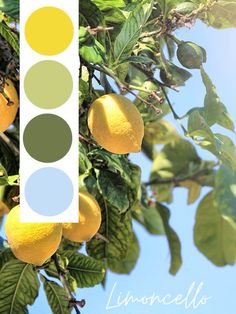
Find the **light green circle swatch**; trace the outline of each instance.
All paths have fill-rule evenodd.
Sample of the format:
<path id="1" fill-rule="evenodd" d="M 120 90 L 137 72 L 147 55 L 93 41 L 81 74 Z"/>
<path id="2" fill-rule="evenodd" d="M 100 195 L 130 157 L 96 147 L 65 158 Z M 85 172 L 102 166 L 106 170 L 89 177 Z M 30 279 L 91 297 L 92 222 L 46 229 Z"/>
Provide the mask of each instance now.
<path id="1" fill-rule="evenodd" d="M 25 92 L 29 100 L 35 105 L 41 108 L 46 109 L 53 109 L 58 107 L 64 104 L 70 97 L 72 92 L 73 86 L 73 80 L 70 73 L 66 67 L 59 62 L 51 61 L 44 61 L 37 63 L 32 67 L 29 70 L 26 75 L 24 83 Z"/>

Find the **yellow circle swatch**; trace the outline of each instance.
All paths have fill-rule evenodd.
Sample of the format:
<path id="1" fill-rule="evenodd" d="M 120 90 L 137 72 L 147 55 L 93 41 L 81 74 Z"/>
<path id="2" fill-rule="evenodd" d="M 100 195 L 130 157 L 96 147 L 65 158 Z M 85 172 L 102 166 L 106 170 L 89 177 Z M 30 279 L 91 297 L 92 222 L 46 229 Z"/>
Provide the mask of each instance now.
<path id="1" fill-rule="evenodd" d="M 73 38 L 74 32 L 73 24 L 69 16 L 62 10 L 58 8 L 54 7 L 44 7 L 37 10 L 31 14 L 26 23 L 25 28 L 25 36 L 28 43 L 33 50 L 43 55 L 51 56 L 56 55 L 64 51 L 70 44 Z"/>

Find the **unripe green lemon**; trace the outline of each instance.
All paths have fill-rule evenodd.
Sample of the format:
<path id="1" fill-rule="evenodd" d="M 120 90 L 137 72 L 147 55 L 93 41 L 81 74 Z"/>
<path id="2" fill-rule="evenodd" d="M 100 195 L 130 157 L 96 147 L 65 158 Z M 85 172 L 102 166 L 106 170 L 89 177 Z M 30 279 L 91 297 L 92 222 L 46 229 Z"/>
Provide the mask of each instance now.
<path id="1" fill-rule="evenodd" d="M 207 61 L 206 60 L 205 50 L 201 47 L 194 43 L 190 42 L 181 42 L 178 46 L 177 52 L 177 56 L 180 63 L 185 67 L 191 69 L 199 69 L 203 62 Z"/>
<path id="2" fill-rule="evenodd" d="M 20 206 L 18 205 L 11 210 L 7 217 L 5 225 L 5 230 L 8 242 L 11 249 L 14 255 L 20 260 L 24 262 L 40 266 L 49 258 L 55 253 L 60 243 L 62 235 L 62 225 L 58 223 L 20 223 Z"/>
<path id="3" fill-rule="evenodd" d="M 141 145 L 144 134 L 144 124 L 140 113 L 134 104 L 124 96 L 115 94 L 107 94 L 95 100 L 90 107 L 88 115 L 88 126 L 91 133 L 97 142 L 97 143 L 110 152 L 118 154 L 125 154 L 133 152 L 139 152 L 141 149 Z"/>

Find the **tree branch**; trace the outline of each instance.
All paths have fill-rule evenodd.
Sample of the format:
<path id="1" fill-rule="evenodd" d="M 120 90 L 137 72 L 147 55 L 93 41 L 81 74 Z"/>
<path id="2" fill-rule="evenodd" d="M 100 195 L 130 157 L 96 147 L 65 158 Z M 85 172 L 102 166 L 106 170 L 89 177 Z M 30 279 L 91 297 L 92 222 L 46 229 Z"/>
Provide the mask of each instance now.
<path id="1" fill-rule="evenodd" d="M 65 277 L 65 273 L 64 272 L 61 268 L 58 261 L 56 253 L 52 256 L 52 259 L 54 262 L 59 278 L 65 290 L 69 300 L 69 306 L 74 308 L 77 314 L 81 314 L 81 313 L 77 305 L 81 306 L 82 308 L 85 304 L 85 300 L 77 301 L 72 292 L 69 286 Z"/>
<path id="2" fill-rule="evenodd" d="M 15 156 L 19 156 L 19 150 L 14 144 L 8 137 L 5 133 L 0 133 L 0 139 L 2 139 L 12 151 L 13 152 Z"/>
<path id="3" fill-rule="evenodd" d="M 208 175 L 212 173 L 212 169 L 202 169 L 197 172 L 191 175 L 183 176 L 182 177 L 170 178 L 162 179 L 164 178 L 156 178 L 145 183 L 144 184 L 145 186 L 149 186 L 155 184 L 163 184 L 172 183 L 176 186 L 179 186 L 179 183 L 189 180 L 192 181 L 199 183 L 199 179 L 201 176 Z"/>

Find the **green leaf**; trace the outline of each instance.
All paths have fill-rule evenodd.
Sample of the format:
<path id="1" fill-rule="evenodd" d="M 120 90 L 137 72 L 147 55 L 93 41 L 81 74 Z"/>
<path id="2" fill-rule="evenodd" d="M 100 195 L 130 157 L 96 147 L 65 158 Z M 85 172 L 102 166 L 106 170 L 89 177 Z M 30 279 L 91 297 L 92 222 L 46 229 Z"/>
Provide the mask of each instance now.
<path id="1" fill-rule="evenodd" d="M 60 286 L 55 282 L 47 279 L 46 277 L 41 274 L 40 273 L 40 278 L 43 283 L 45 294 L 46 292 L 47 299 L 53 314 L 66 314 L 71 313 L 71 309 L 68 308 L 69 303 L 67 294 L 66 293 L 64 288 Z"/>
<path id="2" fill-rule="evenodd" d="M 103 45 L 91 35 L 84 43 L 81 43 L 80 47 L 79 52 L 82 58 L 88 62 L 96 64 L 100 64 L 104 62 L 105 60 L 105 49 Z"/>
<path id="3" fill-rule="evenodd" d="M 140 87 L 143 87 L 148 90 L 152 90 L 152 91 L 157 89 L 157 84 L 155 84 L 151 82 L 148 81 L 148 76 L 136 67 L 134 65 L 130 64 L 129 67 L 128 78 L 129 76 L 129 82 L 132 86 L 133 85 Z M 139 94 L 141 93 L 137 94 L 141 96 L 147 97 L 147 93 L 145 93 Z M 147 86 L 143 86 L 147 84 L 149 85 Z"/>
<path id="4" fill-rule="evenodd" d="M 77 251 L 81 249 L 83 245 L 83 243 L 74 242 L 69 240 L 65 238 L 62 238 L 62 240 L 60 244 L 60 248 L 63 250 L 61 251 L 66 250 L 73 250 Z M 81 192 L 81 189 L 80 190 Z"/>
<path id="5" fill-rule="evenodd" d="M 16 259 L 15 258 L 13 254 L 9 248 L 4 248 L 0 250 L 0 271 L 2 268 L 8 261 Z"/>
<path id="6" fill-rule="evenodd" d="M 176 6 L 172 9 L 173 13 L 176 12 L 180 14 L 188 14 L 193 12 L 191 11 L 194 11 L 198 7 L 196 3 L 191 2 L 187 2 L 188 1 L 184 2 L 181 2 L 176 4 Z"/>
<path id="7" fill-rule="evenodd" d="M 87 287 L 92 287 L 102 282 L 103 278 L 104 278 L 105 272 L 104 266 L 102 262 L 93 258 L 77 252 L 70 250 L 63 252 L 63 256 L 67 258 L 68 262 L 67 269 L 72 277 L 75 278 L 78 287 L 82 288 Z"/>
<path id="8" fill-rule="evenodd" d="M 115 173 L 119 173 L 125 180 L 126 181 L 130 180 L 130 167 L 131 163 L 127 160 L 129 159 L 122 155 L 111 154 L 105 151 L 101 151 L 100 149 L 94 149 L 88 153 L 88 157 L 91 162 L 93 165 L 93 167 L 98 169 L 106 167 L 106 168 Z"/>
<path id="9" fill-rule="evenodd" d="M 89 99 L 91 97 L 87 96 L 89 95 L 89 84 L 83 80 L 81 79 L 79 79 L 79 106 L 81 106 L 85 100 Z"/>
<path id="10" fill-rule="evenodd" d="M 177 66 L 169 61 L 166 61 L 165 65 L 163 67 L 160 72 L 160 77 L 163 82 L 171 86 L 184 86 L 186 81 L 190 78 L 191 78 L 192 74 L 186 70 Z"/>
<path id="11" fill-rule="evenodd" d="M 126 18 L 124 13 L 121 9 L 113 7 L 112 9 L 106 10 L 106 15 L 105 13 L 104 18 L 106 22 L 106 23 L 111 25 L 115 24 L 117 28 L 117 24 L 120 24 L 125 22 Z"/>
<path id="12" fill-rule="evenodd" d="M 233 1 L 218 1 L 211 7 L 206 16 L 207 17 L 203 17 L 203 21 L 204 20 L 211 26 L 221 29 L 227 28 L 236 27 L 236 2 L 232 0 Z"/>
<path id="13" fill-rule="evenodd" d="M 108 264 L 109 269 L 113 272 L 120 274 L 130 274 L 131 272 L 134 268 L 137 262 L 139 256 L 140 250 L 139 243 L 137 238 L 135 234 L 133 232 L 132 240 L 131 240 L 129 248 L 128 248 L 126 257 L 122 260 L 110 260 Z"/>
<path id="14" fill-rule="evenodd" d="M 130 64 L 129 62 L 125 62 L 120 64 L 116 67 L 115 72 L 117 76 L 121 81 L 125 81 L 125 80 L 127 76 Z"/>
<path id="15" fill-rule="evenodd" d="M 104 198 L 113 206 L 117 208 L 120 213 L 126 212 L 129 207 L 129 201 L 127 193 L 128 188 L 121 176 L 117 175 L 109 171 L 103 170 L 105 171 L 100 171 L 98 177 L 98 183 L 99 187 L 101 190 Z"/>
<path id="16" fill-rule="evenodd" d="M 156 204 L 156 205 L 159 212 L 162 218 L 164 227 L 168 242 L 170 250 L 171 258 L 171 263 L 170 268 L 169 270 L 170 274 L 175 275 L 179 270 L 182 264 L 181 249 L 181 244 L 177 234 L 176 233 L 169 224 L 170 216 L 170 212 L 168 208 L 159 203 Z"/>
<path id="17" fill-rule="evenodd" d="M 181 185 L 179 186 L 186 187 L 188 190 L 188 205 L 192 204 L 193 203 L 197 200 L 200 195 L 202 186 L 198 183 L 194 181 L 189 180 L 185 180 L 185 181 L 178 183 Z"/>
<path id="18" fill-rule="evenodd" d="M 19 19 L 19 0 L 0 0 L 0 10 L 11 17 L 15 19 Z"/>
<path id="19" fill-rule="evenodd" d="M 92 167 L 92 165 L 87 156 L 88 152 L 87 148 L 80 140 L 79 142 L 79 172 L 81 175 L 85 173 L 89 172 L 89 171 Z"/>
<path id="20" fill-rule="evenodd" d="M 92 0 L 93 3 L 97 5 L 97 7 L 101 10 L 106 10 L 112 8 L 120 8 L 125 7 L 126 4 L 125 3 L 123 0 L 105 0 L 107 1 L 101 0 Z"/>
<path id="21" fill-rule="evenodd" d="M 174 58 L 175 54 L 176 45 L 175 41 L 171 38 L 167 36 L 165 36 L 165 41 L 167 48 L 169 59 L 172 60 Z"/>
<path id="22" fill-rule="evenodd" d="M 154 235 L 161 235 L 165 234 L 162 219 L 155 205 L 154 203 L 154 205 L 147 207 L 141 206 L 140 208 L 133 211 L 132 214 L 135 220 L 139 222 L 148 232 Z"/>
<path id="23" fill-rule="evenodd" d="M 225 164 L 232 168 L 232 169 L 236 170 L 236 148 L 232 140 L 228 137 L 224 135 L 216 133 L 217 134 L 214 134 L 216 141 L 217 139 L 217 144 L 218 150 L 216 156 L 218 156 L 221 161 Z M 213 148 L 212 153 L 214 150 Z"/>
<path id="24" fill-rule="evenodd" d="M 224 135 L 218 133 L 214 134 L 211 130 L 203 116 L 201 114 L 201 109 L 193 109 L 189 115 L 188 126 L 189 136 L 192 136 L 196 144 L 200 145 L 204 149 L 209 151 L 220 159 L 224 163 L 233 169 L 236 169 L 236 148 L 232 140 L 228 137 Z"/>
<path id="25" fill-rule="evenodd" d="M 193 109 L 189 115 L 188 124 L 188 135 L 193 137 L 196 143 L 202 146 L 204 148 L 208 150 L 210 146 L 211 151 L 213 147 L 213 153 L 217 154 L 218 151 L 217 142 L 213 133 L 207 123 L 205 119 L 201 113 L 201 109 Z"/>
<path id="26" fill-rule="evenodd" d="M 34 270 L 32 265 L 23 263 L 18 260 L 10 260 L 9 262 L 5 263 L 1 269 L 0 274 L 0 314 L 11 314 L 28 313 L 27 305 L 32 305 L 38 295 L 39 285 L 39 281 L 35 270 Z"/>
<path id="27" fill-rule="evenodd" d="M 152 190 L 156 198 L 159 202 L 165 202 L 169 204 L 172 203 L 173 199 L 173 195 L 172 194 L 174 187 L 174 183 L 161 183 L 159 184 L 154 184 L 150 187 L 152 187 Z"/>
<path id="28" fill-rule="evenodd" d="M 155 145 L 150 143 L 151 142 L 146 141 L 145 138 L 144 138 L 142 142 L 142 151 L 146 156 L 148 158 L 152 161 L 155 159 L 156 155 L 156 150 Z"/>
<path id="29" fill-rule="evenodd" d="M 148 123 L 145 126 L 145 134 L 144 139 L 150 143 L 155 144 L 166 144 L 173 141 L 178 140 L 180 137 L 177 132 L 174 126 L 167 121 L 162 119 L 163 120 L 159 120 Z"/>
<path id="30" fill-rule="evenodd" d="M 236 128 L 235 127 L 232 115 L 228 112 L 225 106 L 221 103 L 220 104 L 220 113 L 217 120 L 217 123 L 221 126 L 232 131 Z"/>
<path id="31" fill-rule="evenodd" d="M 217 171 L 215 183 L 215 187 L 214 192 L 216 205 L 219 210 L 222 214 L 231 218 L 236 222 L 236 172 L 231 170 L 230 168 L 223 165 L 222 165 L 218 171 Z"/>
<path id="32" fill-rule="evenodd" d="M 151 186 L 155 194 L 156 199 L 160 202 L 166 201 L 171 203 L 172 199 L 171 193 L 174 186 L 173 182 L 171 180 L 184 178 L 193 174 L 197 172 L 200 168 L 202 163 L 193 145 L 189 142 L 180 138 L 180 139 L 165 145 L 161 152 L 157 153 L 156 157 L 153 163 L 151 170 L 150 181 L 157 180 L 157 184 L 153 183 Z M 163 180 L 168 180 L 168 182 L 163 182 Z"/>
<path id="33" fill-rule="evenodd" d="M 158 0 L 158 5 L 159 5 L 163 13 L 164 17 L 165 18 L 166 18 L 169 12 L 173 9 L 175 9 L 178 4 L 179 1 L 177 0 L 160 0 L 159 2 Z"/>
<path id="34" fill-rule="evenodd" d="M 154 61 L 150 58 L 147 56 L 143 55 L 140 55 L 136 56 L 132 56 L 127 59 L 127 61 L 131 62 L 132 63 L 139 63 L 137 64 L 144 63 L 154 63 Z"/>
<path id="35" fill-rule="evenodd" d="M 8 185 L 8 176 L 7 171 L 0 163 L 0 186 L 3 187 L 7 185 Z"/>
<path id="36" fill-rule="evenodd" d="M 98 26 L 103 26 L 104 22 L 103 21 L 103 16 L 101 12 L 95 2 L 95 4 L 92 2 L 94 1 L 88 0 L 84 1 L 80 1 L 79 4 L 79 13 L 81 18 L 80 19 L 80 25 L 87 26 L 94 28 Z M 82 20 L 82 24 L 81 22 Z"/>
<path id="37" fill-rule="evenodd" d="M 119 213 L 117 209 L 111 206 L 104 200 L 103 205 L 100 200 L 100 204 L 102 211 L 102 223 L 100 228 L 98 232 L 108 240 L 106 241 L 102 241 L 94 238 L 86 244 L 87 251 L 89 255 L 99 260 L 106 259 L 104 260 L 117 259 L 122 259 L 126 256 L 132 236 L 132 228 L 131 215 L 129 211 L 123 218 Z"/>
<path id="38" fill-rule="evenodd" d="M 153 1 L 142 1 L 130 15 L 124 24 L 121 31 L 117 37 L 114 44 L 114 56 L 115 64 L 119 64 L 128 59 L 131 55 L 134 46 L 137 42 L 144 26 L 148 19 L 152 11 L 153 5 Z"/>
<path id="39" fill-rule="evenodd" d="M 235 263 L 236 255 L 236 225 L 229 217 L 222 215 L 215 201 L 213 192 L 211 192 L 205 196 L 200 203 L 197 210 L 195 226 L 194 227 L 194 240 L 196 245 L 200 251 L 202 253 L 217 266 L 232 265 Z"/>
<path id="40" fill-rule="evenodd" d="M 2 21 L 0 24 L 0 34 L 9 44 L 14 50 L 17 54 L 18 56 L 19 54 L 19 39 L 16 34 L 12 32 L 10 28 L 5 24 Z"/>
<path id="41" fill-rule="evenodd" d="M 120 177 L 122 178 L 116 179 L 120 182 L 125 181 L 125 183 L 127 190 L 125 191 L 129 202 L 128 208 L 131 209 L 132 207 L 138 199 L 140 191 L 141 171 L 139 167 L 133 164 L 128 160 L 127 156 L 111 154 L 107 152 L 99 150 L 100 149 L 95 149 L 88 154 L 88 156 L 93 165 L 94 168 L 101 169 L 106 169 L 113 172 L 113 176 L 117 178 Z M 107 186 L 105 190 L 109 189 Z"/>
<path id="42" fill-rule="evenodd" d="M 230 130 L 234 130 L 234 124 L 233 120 L 231 116 L 228 112 L 225 106 L 221 102 L 217 94 L 216 89 L 209 77 L 203 68 L 202 66 L 201 68 L 201 74 L 203 82 L 206 88 L 206 94 L 204 102 L 204 110 L 203 115 L 206 121 L 210 126 L 216 123 Z"/>

